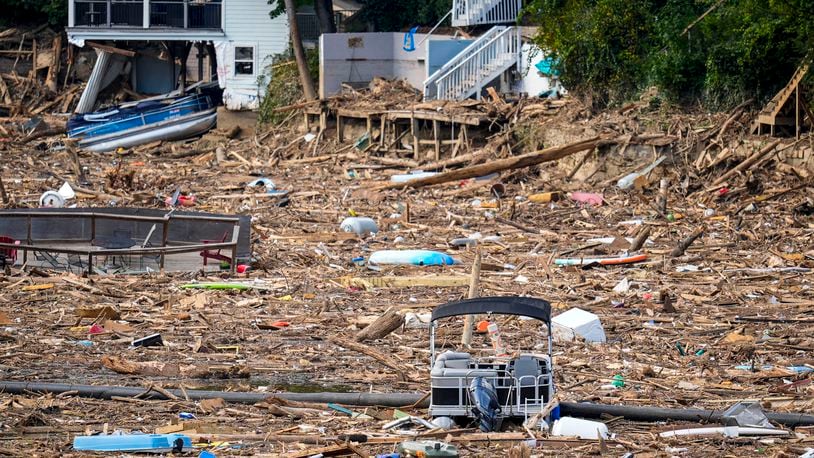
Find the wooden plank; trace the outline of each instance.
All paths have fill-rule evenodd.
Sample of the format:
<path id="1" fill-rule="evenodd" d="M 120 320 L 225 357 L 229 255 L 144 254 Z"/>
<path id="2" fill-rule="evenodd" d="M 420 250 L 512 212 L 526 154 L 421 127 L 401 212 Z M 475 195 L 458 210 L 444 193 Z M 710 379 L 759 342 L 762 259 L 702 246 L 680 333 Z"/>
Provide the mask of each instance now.
<path id="1" fill-rule="evenodd" d="M 456 287 L 467 286 L 470 281 L 470 277 L 466 276 L 446 275 L 439 276 L 391 276 L 369 277 L 354 277 L 348 276 L 335 279 L 334 280 L 346 287 L 356 286 L 368 289 L 377 288 L 426 287 Z"/>
<path id="2" fill-rule="evenodd" d="M 101 44 L 95 42 L 87 41 L 86 45 L 99 50 L 128 57 L 132 57 L 136 55 L 136 52 L 122 49 L 111 46 Z"/>

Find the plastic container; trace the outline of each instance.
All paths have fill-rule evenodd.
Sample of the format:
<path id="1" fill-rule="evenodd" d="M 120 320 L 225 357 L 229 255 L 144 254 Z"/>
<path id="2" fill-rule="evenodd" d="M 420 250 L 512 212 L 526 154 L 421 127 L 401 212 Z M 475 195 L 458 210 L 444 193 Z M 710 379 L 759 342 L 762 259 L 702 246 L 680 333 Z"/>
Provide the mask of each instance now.
<path id="1" fill-rule="evenodd" d="M 569 417 L 562 417 L 554 423 L 551 432 L 552 436 L 559 436 L 578 437 L 581 439 L 589 439 L 596 440 L 600 438 L 608 439 L 609 433 L 607 426 L 603 423 L 599 422 Z"/>
<path id="2" fill-rule="evenodd" d="M 438 174 L 438 172 L 432 172 L 417 171 L 407 174 L 399 174 L 391 176 L 391 182 L 397 183 L 401 183 L 410 181 L 422 178 L 430 177 Z"/>
<path id="3" fill-rule="evenodd" d="M 440 252 L 428 250 L 383 250 L 372 253 L 368 260 L 369 264 L 376 265 L 417 265 L 421 266 L 452 265 L 457 262 L 450 256 Z"/>
<path id="4" fill-rule="evenodd" d="M 496 323 L 489 323 L 487 327 L 487 331 L 494 350 L 496 355 L 500 357 L 504 356 L 508 356 L 508 352 L 503 344 L 498 326 Z"/>
<path id="5" fill-rule="evenodd" d="M 340 225 L 340 229 L 346 232 L 352 232 L 362 237 L 372 234 L 378 233 L 378 227 L 376 223 L 373 219 L 366 217 L 348 217 L 343 220 Z"/>

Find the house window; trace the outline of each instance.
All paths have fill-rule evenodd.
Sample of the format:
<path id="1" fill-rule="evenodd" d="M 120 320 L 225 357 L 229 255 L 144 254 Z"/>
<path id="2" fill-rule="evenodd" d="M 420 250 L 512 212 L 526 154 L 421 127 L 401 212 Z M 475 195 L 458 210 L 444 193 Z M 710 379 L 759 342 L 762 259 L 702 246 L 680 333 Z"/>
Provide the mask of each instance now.
<path id="1" fill-rule="evenodd" d="M 255 48 L 251 46 L 235 46 L 234 59 L 235 76 L 253 76 L 255 72 L 254 71 L 255 63 L 254 54 Z"/>

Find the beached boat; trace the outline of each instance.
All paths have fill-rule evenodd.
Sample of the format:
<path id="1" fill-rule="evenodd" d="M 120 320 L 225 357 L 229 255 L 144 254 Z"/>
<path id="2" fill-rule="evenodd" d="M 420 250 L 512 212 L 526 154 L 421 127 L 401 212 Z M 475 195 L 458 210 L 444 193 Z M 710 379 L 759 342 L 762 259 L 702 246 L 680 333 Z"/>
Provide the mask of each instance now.
<path id="1" fill-rule="evenodd" d="M 215 106 L 208 95 L 197 94 L 181 97 L 147 101 L 115 107 L 97 112 L 77 115 L 70 119 L 67 125 L 67 134 L 70 139 L 77 139 L 81 148 L 96 152 L 113 151 L 120 147 L 125 148 L 160 140 L 170 141 L 183 139 L 202 134 L 215 126 L 217 115 Z"/>

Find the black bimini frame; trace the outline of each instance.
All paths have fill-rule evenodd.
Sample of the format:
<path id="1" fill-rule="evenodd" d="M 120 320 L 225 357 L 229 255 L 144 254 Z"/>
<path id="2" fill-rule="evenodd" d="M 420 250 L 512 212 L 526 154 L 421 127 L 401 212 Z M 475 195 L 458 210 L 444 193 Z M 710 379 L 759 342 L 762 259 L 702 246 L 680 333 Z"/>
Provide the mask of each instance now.
<path id="1" fill-rule="evenodd" d="M 513 296 L 493 296 L 462 300 L 439 305 L 432 311 L 430 329 L 431 366 L 435 359 L 435 343 L 436 321 L 440 319 L 457 316 L 483 314 L 490 315 L 495 314 L 525 316 L 537 319 L 544 322 L 548 331 L 548 353 L 551 358 L 552 347 L 551 306 L 549 302 L 538 298 Z"/>

